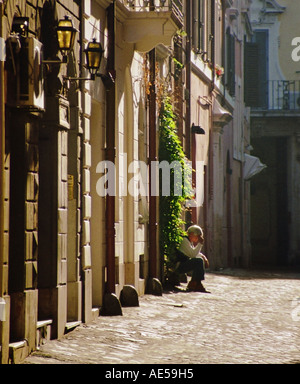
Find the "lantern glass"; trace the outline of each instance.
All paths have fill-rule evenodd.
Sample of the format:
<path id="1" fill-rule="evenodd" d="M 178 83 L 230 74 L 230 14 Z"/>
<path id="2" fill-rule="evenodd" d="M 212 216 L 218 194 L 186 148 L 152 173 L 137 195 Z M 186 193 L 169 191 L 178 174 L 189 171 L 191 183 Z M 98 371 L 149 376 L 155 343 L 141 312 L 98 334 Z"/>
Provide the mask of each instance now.
<path id="1" fill-rule="evenodd" d="M 87 49 L 85 50 L 86 56 L 87 67 L 89 70 L 91 74 L 96 74 L 100 66 L 102 58 L 103 52 L 103 50 L 100 42 L 96 42 L 95 38 L 93 41 L 88 43 Z"/>
<path id="2" fill-rule="evenodd" d="M 66 52 L 71 50 L 73 47 L 77 30 L 73 27 L 72 20 L 67 16 L 65 16 L 65 19 L 59 21 L 57 28 L 57 35 L 59 47 L 63 54 L 66 54 Z"/>

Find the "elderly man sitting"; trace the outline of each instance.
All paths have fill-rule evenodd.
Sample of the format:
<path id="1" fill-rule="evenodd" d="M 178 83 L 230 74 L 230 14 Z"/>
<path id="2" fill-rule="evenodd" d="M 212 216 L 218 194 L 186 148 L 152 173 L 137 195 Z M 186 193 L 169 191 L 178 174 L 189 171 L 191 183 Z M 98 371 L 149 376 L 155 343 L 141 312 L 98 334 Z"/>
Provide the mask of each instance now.
<path id="1" fill-rule="evenodd" d="M 205 288 L 202 283 L 205 278 L 205 268 L 209 268 L 209 263 L 205 255 L 201 253 L 201 251 L 204 241 L 203 231 L 202 228 L 196 225 L 193 225 L 188 228 L 187 233 L 188 236 L 183 238 L 177 253 L 178 264 L 176 269 L 177 273 L 181 274 L 185 273 L 192 272 L 192 278 L 187 287 L 187 290 L 192 291 L 209 293 Z"/>

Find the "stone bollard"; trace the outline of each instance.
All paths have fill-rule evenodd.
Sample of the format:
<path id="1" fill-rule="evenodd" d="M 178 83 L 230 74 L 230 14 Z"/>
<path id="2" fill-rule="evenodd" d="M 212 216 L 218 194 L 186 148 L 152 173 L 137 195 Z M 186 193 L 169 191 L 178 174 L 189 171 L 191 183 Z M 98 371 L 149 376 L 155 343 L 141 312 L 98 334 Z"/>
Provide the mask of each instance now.
<path id="1" fill-rule="evenodd" d="M 129 285 L 125 285 L 122 290 L 120 294 L 120 300 L 122 307 L 135 307 L 139 306 L 139 303 L 138 294 L 136 290 L 133 286 Z"/>
<path id="2" fill-rule="evenodd" d="M 117 294 L 112 293 L 108 293 L 104 295 L 103 301 L 103 305 L 100 310 L 100 316 L 121 316 L 123 315 L 121 305 L 119 300 L 116 295 Z"/>
<path id="3" fill-rule="evenodd" d="M 163 292 L 163 290 L 161 282 L 156 278 L 149 278 L 148 282 L 147 283 L 146 292 L 147 294 L 151 294 L 157 296 L 162 296 Z"/>

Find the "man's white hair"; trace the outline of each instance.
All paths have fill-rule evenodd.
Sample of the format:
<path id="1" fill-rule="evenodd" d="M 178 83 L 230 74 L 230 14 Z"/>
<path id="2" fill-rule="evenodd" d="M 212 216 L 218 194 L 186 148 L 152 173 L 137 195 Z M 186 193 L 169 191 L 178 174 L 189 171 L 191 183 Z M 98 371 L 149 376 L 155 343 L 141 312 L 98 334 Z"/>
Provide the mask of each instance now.
<path id="1" fill-rule="evenodd" d="M 192 233 L 198 236 L 200 235 L 203 236 L 203 231 L 201 227 L 197 225 L 193 225 L 191 226 L 187 229 L 187 233 L 190 234 Z"/>

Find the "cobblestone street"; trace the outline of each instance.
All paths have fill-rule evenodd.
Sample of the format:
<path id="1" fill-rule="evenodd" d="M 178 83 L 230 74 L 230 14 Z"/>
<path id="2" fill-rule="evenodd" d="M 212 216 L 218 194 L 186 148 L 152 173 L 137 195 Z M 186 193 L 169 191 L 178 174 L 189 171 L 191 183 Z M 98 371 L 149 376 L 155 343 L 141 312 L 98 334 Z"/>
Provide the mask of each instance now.
<path id="1" fill-rule="evenodd" d="M 140 297 L 140 307 L 123 308 L 123 316 L 111 317 L 99 317 L 89 325 L 83 324 L 59 340 L 49 341 L 25 360 L 24 364 L 73 364 L 77 363 L 142 364 L 186 364 L 195 363 L 244 364 L 295 363 L 300 361 L 300 274 L 235 271 L 226 273 L 207 273 L 205 285 L 211 294 L 179 292 L 164 293 L 162 297 L 147 295 Z"/>

